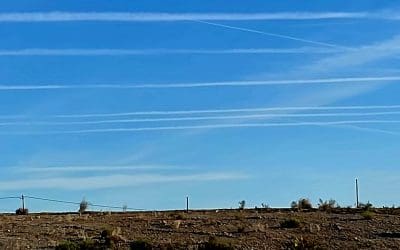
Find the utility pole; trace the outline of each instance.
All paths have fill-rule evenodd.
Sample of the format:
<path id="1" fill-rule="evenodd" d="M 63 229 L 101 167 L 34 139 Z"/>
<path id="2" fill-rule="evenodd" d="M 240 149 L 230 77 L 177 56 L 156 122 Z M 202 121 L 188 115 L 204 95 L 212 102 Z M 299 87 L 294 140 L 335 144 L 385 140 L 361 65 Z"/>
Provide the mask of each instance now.
<path id="1" fill-rule="evenodd" d="M 25 199 L 23 193 L 21 196 L 22 206 L 22 210 L 25 211 Z"/>
<path id="2" fill-rule="evenodd" d="M 189 210 L 189 196 L 186 196 L 186 211 L 188 214 Z"/>
<path id="3" fill-rule="evenodd" d="M 356 177 L 355 181 L 356 195 L 356 208 L 359 208 L 359 189 L 358 184 L 358 180 Z"/>

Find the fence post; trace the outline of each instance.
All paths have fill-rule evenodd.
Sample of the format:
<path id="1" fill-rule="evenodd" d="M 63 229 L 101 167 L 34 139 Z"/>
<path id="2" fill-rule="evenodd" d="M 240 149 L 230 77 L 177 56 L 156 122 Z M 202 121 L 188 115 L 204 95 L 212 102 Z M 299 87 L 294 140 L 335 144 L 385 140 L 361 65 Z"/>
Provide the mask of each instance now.
<path id="1" fill-rule="evenodd" d="M 359 208 L 359 191 L 358 184 L 358 180 L 356 177 L 355 181 L 356 189 L 356 208 Z"/>

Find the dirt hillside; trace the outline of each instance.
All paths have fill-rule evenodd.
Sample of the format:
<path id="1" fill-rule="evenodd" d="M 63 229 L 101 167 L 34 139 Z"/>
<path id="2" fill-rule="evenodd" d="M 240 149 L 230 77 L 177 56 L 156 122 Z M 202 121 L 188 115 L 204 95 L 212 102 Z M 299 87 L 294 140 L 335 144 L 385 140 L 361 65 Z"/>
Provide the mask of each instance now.
<path id="1" fill-rule="evenodd" d="M 70 214 L 58 214 L 0 215 L 0 249 L 53 249 L 57 246 L 65 246 L 69 244 L 73 247 L 87 245 L 89 249 L 106 249 L 105 245 L 119 249 L 176 249 L 355 249 L 400 249 L 400 209 L 387 209 L 373 209 L 366 213 L 361 210 L 351 209 L 338 209 L 328 212 L 315 210 L 303 211 L 293 211 L 289 209 L 260 209 L 191 211 L 187 213 L 181 211 L 151 212 L 102 213 Z"/>

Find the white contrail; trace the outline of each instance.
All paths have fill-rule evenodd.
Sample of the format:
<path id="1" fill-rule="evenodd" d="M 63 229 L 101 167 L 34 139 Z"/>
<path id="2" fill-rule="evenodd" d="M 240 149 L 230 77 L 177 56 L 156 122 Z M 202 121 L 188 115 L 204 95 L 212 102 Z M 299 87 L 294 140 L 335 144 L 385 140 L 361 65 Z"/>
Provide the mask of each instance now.
<path id="1" fill-rule="evenodd" d="M 189 54 L 256 54 L 312 54 L 325 54 L 343 52 L 343 49 L 329 49 L 314 47 L 300 47 L 298 48 L 245 48 L 223 49 L 77 49 L 73 48 L 71 49 L 51 49 L 47 48 L 43 49 L 34 48 L 15 50 L 0 50 L 0 56 L 124 56 L 147 55 Z"/>
<path id="2" fill-rule="evenodd" d="M 380 16 L 365 12 L 289 12 L 267 13 L 152 13 L 130 12 L 24 12 L 4 13 L 4 12 L 0 14 L 0 22 L 66 22 L 89 21 L 114 22 L 172 22 L 194 20 L 219 21 L 274 20 L 306 20 L 329 19 L 348 19 L 373 18 L 380 18 Z"/>
<path id="3" fill-rule="evenodd" d="M 347 113 L 316 113 L 294 114 L 261 114 L 239 115 L 208 116 L 180 117 L 154 118 L 147 118 L 125 119 L 104 120 L 86 121 L 70 121 L 66 122 L 38 121 L 25 121 L 1 122 L 0 126 L 21 125 L 25 126 L 40 125 L 84 125 L 105 124 L 124 123 L 147 122 L 154 122 L 177 121 L 190 121 L 213 120 L 245 119 L 277 118 L 293 118 L 328 117 L 338 117 L 361 116 L 371 116 L 394 115 L 399 115 L 400 111 L 386 111 L 384 112 L 375 112 L 353 113 L 355 112 Z"/>
<path id="4" fill-rule="evenodd" d="M 93 84 L 71 85 L 56 84 L 52 85 L 51 84 L 45 85 L 0 85 L 0 91 L 45 90 L 75 89 L 144 89 L 148 88 L 157 89 L 180 88 L 193 88 L 216 87 L 237 87 L 256 86 L 291 85 L 314 84 L 333 84 L 356 83 L 385 82 L 391 82 L 400 80 L 400 76 L 386 76 L 384 77 L 358 77 L 336 78 L 307 79 L 277 80 L 251 81 L 231 81 L 211 82 L 189 83 L 156 84 L 131 84 L 127 85 L 117 84 Z"/>
<path id="5" fill-rule="evenodd" d="M 251 29 L 240 27 L 228 25 L 226 25 L 210 22 L 198 20 L 194 20 L 197 22 L 220 27 L 231 29 L 242 31 L 259 34 L 264 35 L 281 38 L 297 41 L 311 44 L 330 47 L 337 48 L 346 49 L 346 50 L 350 49 L 343 46 L 337 45 L 335 44 L 322 42 L 311 40 L 286 35 L 268 32 L 261 31 L 253 29 Z"/>
<path id="6" fill-rule="evenodd" d="M 60 131 L 29 132 L 7 132 L 9 133 L 1 132 L 0 134 L 5 135 L 41 135 L 74 134 L 90 134 L 94 133 L 129 132 L 161 131 L 175 130 L 212 129 L 242 128 L 252 128 L 275 127 L 284 127 L 307 126 L 341 125 L 350 124 L 399 124 L 400 120 L 343 120 L 339 121 L 319 122 L 298 122 L 276 123 L 254 123 L 232 124 L 220 124 L 198 125 L 176 126 L 143 127 L 125 128 L 115 128 L 93 129 L 88 129 Z"/>
<path id="7" fill-rule="evenodd" d="M 174 115 L 191 114 L 224 113 L 251 112 L 274 111 L 292 111 L 315 110 L 355 110 L 378 109 L 395 109 L 400 108 L 400 105 L 366 105 L 360 106 L 354 105 L 352 106 L 310 106 L 288 107 L 273 107 L 251 108 L 225 109 L 192 110 L 163 111 L 158 110 L 156 111 L 140 111 L 134 112 L 112 113 L 106 113 L 84 114 L 74 114 L 54 115 L 48 117 L 65 118 L 81 118 L 104 117 L 126 116 L 139 115 Z M 9 118 L 9 116 L 6 117 Z"/>

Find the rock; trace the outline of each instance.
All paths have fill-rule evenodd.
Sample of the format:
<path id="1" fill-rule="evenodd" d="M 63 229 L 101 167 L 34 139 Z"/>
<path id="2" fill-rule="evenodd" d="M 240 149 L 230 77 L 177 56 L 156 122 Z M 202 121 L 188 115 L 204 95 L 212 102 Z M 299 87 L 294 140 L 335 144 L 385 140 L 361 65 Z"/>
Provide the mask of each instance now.
<path id="1" fill-rule="evenodd" d="M 318 224 L 314 224 L 313 223 L 309 224 L 309 232 L 311 233 L 315 233 L 320 232 L 321 229 L 319 225 Z"/>

